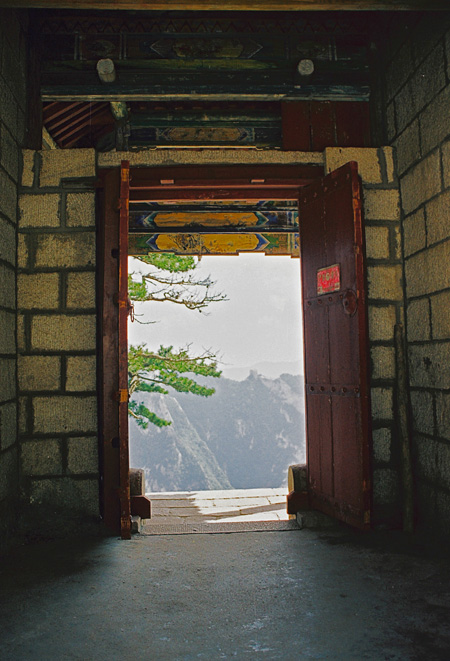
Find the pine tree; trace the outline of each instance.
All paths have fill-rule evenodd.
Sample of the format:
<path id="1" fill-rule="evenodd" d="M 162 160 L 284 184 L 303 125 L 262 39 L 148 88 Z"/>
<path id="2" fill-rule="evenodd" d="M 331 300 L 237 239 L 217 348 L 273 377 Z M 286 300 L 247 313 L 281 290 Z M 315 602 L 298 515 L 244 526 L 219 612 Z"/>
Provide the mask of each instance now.
<path id="1" fill-rule="evenodd" d="M 128 354 L 129 391 L 130 397 L 136 392 L 155 392 L 169 395 L 169 387 L 178 392 L 186 392 L 205 397 L 211 396 L 216 390 L 199 384 L 193 377 L 197 375 L 219 378 L 222 372 L 217 368 L 218 359 L 214 353 L 208 350 L 199 355 L 191 355 L 189 346 L 177 350 L 172 346 L 160 346 L 158 350 L 152 352 L 146 344 L 130 346 Z M 197 278 L 195 272 L 198 263 L 194 257 L 176 255 L 165 253 L 156 254 L 137 258 L 148 267 L 139 280 L 133 279 L 133 273 L 128 278 L 129 295 L 132 301 L 168 302 L 183 305 L 188 309 L 202 312 L 210 303 L 227 300 L 223 293 L 215 293 L 211 290 L 215 283 L 209 277 L 202 279 Z M 143 403 L 130 398 L 129 407 L 129 415 L 133 417 L 141 427 L 146 428 L 150 422 L 159 427 L 170 425 L 170 421 L 161 418 L 147 408 Z"/>

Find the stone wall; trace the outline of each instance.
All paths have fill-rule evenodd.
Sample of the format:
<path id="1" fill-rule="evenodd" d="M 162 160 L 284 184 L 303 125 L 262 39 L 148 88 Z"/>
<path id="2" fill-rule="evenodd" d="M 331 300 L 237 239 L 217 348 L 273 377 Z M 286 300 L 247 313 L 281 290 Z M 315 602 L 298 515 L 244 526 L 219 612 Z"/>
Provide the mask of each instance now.
<path id="1" fill-rule="evenodd" d="M 436 14 L 403 16 L 393 21 L 387 42 L 380 46 L 384 60 L 386 124 L 389 143 L 395 146 L 401 191 L 402 223 L 402 244 L 404 264 L 410 387 L 413 433 L 413 452 L 418 522 L 420 527 L 442 532 L 450 531 L 450 216 L 450 11 Z"/>
<path id="2" fill-rule="evenodd" d="M 8 543 L 8 539 L 16 528 L 18 496 L 18 474 L 19 458 L 17 436 L 16 345 L 16 252 L 17 190 L 20 167 L 20 155 L 25 133 L 26 79 L 26 44 L 23 21 L 20 14 L 12 10 L 0 9 L 0 226 L 0 381 L 1 385 L 0 400 L 0 549 Z"/>
<path id="3" fill-rule="evenodd" d="M 96 273 L 95 195 L 93 185 L 95 178 L 95 153 L 92 149 L 71 151 L 24 151 L 23 159 L 22 193 L 19 200 L 18 275 L 17 303 L 18 307 L 18 382 L 20 397 L 19 436 L 20 440 L 21 486 L 25 513 L 29 504 L 32 520 L 24 524 L 33 527 L 51 525 L 54 530 L 79 518 L 86 522 L 99 516 L 98 494 L 99 486 L 96 361 Z"/>
<path id="4" fill-rule="evenodd" d="M 400 452 L 396 420 L 397 416 L 395 393 L 396 380 L 394 328 L 397 323 L 402 323 L 404 318 L 400 240 L 400 216 L 398 182 L 395 176 L 392 148 L 367 149 L 329 148 L 325 150 L 325 171 L 330 172 L 351 160 L 357 161 L 363 188 L 363 209 L 365 229 L 368 296 L 368 316 L 370 353 L 373 447 L 373 490 L 374 524 L 398 525 L 399 520 L 401 492 L 400 487 Z"/>

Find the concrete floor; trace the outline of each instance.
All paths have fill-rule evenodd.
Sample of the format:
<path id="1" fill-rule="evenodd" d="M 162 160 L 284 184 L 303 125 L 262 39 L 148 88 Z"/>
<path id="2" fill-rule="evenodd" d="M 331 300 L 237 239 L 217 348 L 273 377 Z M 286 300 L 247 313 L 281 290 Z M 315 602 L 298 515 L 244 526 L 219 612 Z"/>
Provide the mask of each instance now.
<path id="1" fill-rule="evenodd" d="M 258 659 L 292 661 L 300 659 L 363 660 L 450 659 L 450 567 L 446 558 L 431 557 L 423 547 L 407 545 L 400 534 L 358 534 L 342 528 L 326 531 L 247 532 L 230 534 L 138 536 L 127 542 L 114 538 L 44 542 L 20 548 L 0 564 L 0 657 L 2 661 L 79 659 L 89 661 Z"/>

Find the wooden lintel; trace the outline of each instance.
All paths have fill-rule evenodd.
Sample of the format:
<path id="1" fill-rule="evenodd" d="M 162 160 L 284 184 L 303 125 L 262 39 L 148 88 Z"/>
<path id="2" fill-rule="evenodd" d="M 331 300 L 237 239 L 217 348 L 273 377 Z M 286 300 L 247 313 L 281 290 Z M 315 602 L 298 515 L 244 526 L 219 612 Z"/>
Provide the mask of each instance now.
<path id="1" fill-rule="evenodd" d="M 0 7 L 31 8 L 101 10 L 166 11 L 170 10 L 177 11 L 183 10 L 198 11 L 328 11 L 333 10 L 376 11 L 435 10 L 448 10 L 448 0 L 277 0 L 258 0 L 258 2 L 247 2 L 239 0 L 0 0 Z"/>

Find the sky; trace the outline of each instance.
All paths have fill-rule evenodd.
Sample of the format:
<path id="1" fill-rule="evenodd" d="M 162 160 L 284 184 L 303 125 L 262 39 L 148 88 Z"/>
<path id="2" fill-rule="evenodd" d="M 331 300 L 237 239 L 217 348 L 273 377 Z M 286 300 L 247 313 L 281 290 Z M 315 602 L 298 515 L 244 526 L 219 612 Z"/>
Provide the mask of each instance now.
<path id="1" fill-rule="evenodd" d="M 228 301 L 210 304 L 204 312 L 192 311 L 181 306 L 169 303 L 144 303 L 135 305 L 135 311 L 141 321 L 158 321 L 152 325 L 129 324 L 129 340 L 131 344 L 145 343 L 151 348 L 157 348 L 162 344 L 183 347 L 190 342 L 193 353 L 209 348 L 220 357 L 225 376 L 228 369 L 238 367 L 251 367 L 262 362 L 298 362 L 299 368 L 295 373 L 301 372 L 300 363 L 302 356 L 300 271 L 299 260 L 288 257 L 268 256 L 257 254 L 242 254 L 238 256 L 204 256 L 196 269 L 200 277 L 210 276 L 216 284 L 213 290 L 226 294 Z M 130 257 L 129 272 L 140 272 L 145 266 Z"/>

